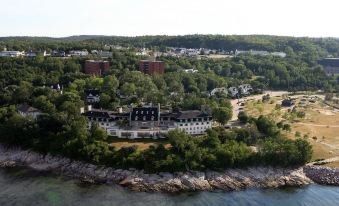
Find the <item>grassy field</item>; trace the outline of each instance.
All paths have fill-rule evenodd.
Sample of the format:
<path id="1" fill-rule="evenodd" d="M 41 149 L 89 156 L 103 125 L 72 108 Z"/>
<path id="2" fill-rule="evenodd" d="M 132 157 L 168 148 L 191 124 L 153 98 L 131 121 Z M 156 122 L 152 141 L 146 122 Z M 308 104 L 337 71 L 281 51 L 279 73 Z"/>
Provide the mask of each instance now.
<path id="1" fill-rule="evenodd" d="M 293 117 L 287 108 L 276 108 L 275 104 L 281 104 L 282 97 L 276 97 L 271 99 L 268 103 L 264 103 L 256 101 L 250 101 L 245 104 L 245 111 L 252 116 L 258 116 L 261 114 L 269 116 L 276 121 L 283 121 L 291 125 L 292 131 L 286 135 L 290 138 L 294 138 L 297 131 L 302 138 L 307 138 L 313 146 L 314 153 L 312 159 L 312 160 L 321 159 L 325 159 L 339 156 L 339 111 L 336 110 L 322 103 L 322 100 L 318 99 L 314 104 L 308 101 L 301 101 L 306 99 L 302 96 L 296 96 L 296 102 L 297 110 L 305 112 L 305 118 L 299 118 Z M 329 163 L 328 166 L 339 167 L 339 162 Z"/>
<path id="2" fill-rule="evenodd" d="M 110 141 L 110 145 L 114 146 L 117 149 L 119 149 L 123 147 L 127 147 L 136 146 L 140 149 L 142 150 L 146 149 L 150 146 L 152 145 L 165 144 L 165 148 L 169 146 L 169 143 L 167 139 L 130 139 L 126 139 L 112 138 Z"/>

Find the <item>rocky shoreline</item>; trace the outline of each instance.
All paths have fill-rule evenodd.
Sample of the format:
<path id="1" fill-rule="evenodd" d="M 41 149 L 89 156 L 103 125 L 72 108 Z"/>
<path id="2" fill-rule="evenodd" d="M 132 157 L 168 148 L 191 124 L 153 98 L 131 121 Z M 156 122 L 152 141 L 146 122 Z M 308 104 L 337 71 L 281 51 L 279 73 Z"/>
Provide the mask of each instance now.
<path id="1" fill-rule="evenodd" d="M 78 161 L 74 161 L 67 158 L 60 157 L 56 157 L 49 155 L 43 155 L 27 150 L 23 150 L 19 148 L 7 148 L 0 144 L 0 167 L 7 167 L 24 166 L 37 171 L 46 171 L 79 179 L 86 182 L 113 184 L 119 184 L 130 189 L 135 191 L 152 192 L 170 192 L 209 191 L 219 190 L 224 191 L 231 191 L 249 188 L 275 188 L 287 186 L 303 186 L 315 182 L 321 184 L 339 185 L 339 170 L 316 166 L 307 166 L 294 169 L 261 167 L 242 169 L 229 169 L 222 172 L 211 171 L 201 172 L 195 171 L 172 173 L 147 174 L 139 170 L 124 170 L 98 166 Z"/>

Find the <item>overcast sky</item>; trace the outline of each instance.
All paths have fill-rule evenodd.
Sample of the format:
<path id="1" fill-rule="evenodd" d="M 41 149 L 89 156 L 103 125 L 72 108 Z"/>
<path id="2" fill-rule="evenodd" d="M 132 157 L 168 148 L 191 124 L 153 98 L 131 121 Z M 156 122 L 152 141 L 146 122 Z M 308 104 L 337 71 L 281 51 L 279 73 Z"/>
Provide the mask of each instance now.
<path id="1" fill-rule="evenodd" d="M 0 0 L 0 36 L 47 36 L 58 37 L 87 34 L 106 35 L 121 35 L 128 36 L 165 34 L 170 35 L 199 34 L 260 34 L 319 37 L 339 37 L 339 0 Z"/>

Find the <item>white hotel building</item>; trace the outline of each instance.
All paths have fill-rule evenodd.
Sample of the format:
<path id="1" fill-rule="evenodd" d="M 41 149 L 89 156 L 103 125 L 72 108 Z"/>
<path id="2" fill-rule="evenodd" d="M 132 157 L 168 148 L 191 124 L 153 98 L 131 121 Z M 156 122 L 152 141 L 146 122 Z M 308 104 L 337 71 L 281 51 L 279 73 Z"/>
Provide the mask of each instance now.
<path id="1" fill-rule="evenodd" d="M 196 110 L 184 111 L 160 112 L 160 107 L 135 107 L 137 108 L 132 108 L 130 112 L 122 113 L 117 113 L 109 111 L 97 110 L 88 111 L 82 114 L 87 117 L 89 121 L 88 128 L 94 123 L 107 131 L 108 135 L 120 138 L 127 138 L 131 139 L 140 138 L 163 138 L 168 131 L 178 129 L 192 135 L 199 135 L 204 134 L 206 130 L 212 128 L 212 116 L 204 112 Z"/>

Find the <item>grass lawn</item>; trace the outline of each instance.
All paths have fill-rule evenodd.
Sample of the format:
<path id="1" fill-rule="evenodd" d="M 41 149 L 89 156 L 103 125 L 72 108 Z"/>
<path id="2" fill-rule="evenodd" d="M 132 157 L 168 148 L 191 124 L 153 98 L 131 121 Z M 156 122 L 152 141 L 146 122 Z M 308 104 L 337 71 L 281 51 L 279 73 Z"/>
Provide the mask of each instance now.
<path id="1" fill-rule="evenodd" d="M 170 145 L 167 139 L 125 139 L 115 138 L 111 138 L 109 139 L 110 145 L 111 145 L 115 147 L 117 149 L 119 149 L 123 147 L 137 146 L 139 149 L 143 150 L 149 148 L 149 146 L 154 145 L 164 144 L 166 146 L 164 147 L 169 147 Z"/>
<path id="2" fill-rule="evenodd" d="M 314 152 L 313 155 L 312 160 L 319 159 L 325 159 L 339 156 L 339 111 L 337 111 L 332 108 L 325 105 L 319 101 L 315 103 L 308 103 L 303 106 L 298 106 L 298 111 L 304 111 L 306 115 L 304 119 L 298 119 L 298 121 L 285 120 L 285 122 L 291 124 L 292 131 L 286 135 L 290 138 L 295 138 L 295 134 L 297 131 L 301 133 L 301 137 L 307 135 L 310 143 L 312 144 Z M 270 100 L 268 103 L 259 103 L 256 101 L 250 101 L 246 103 L 245 107 L 245 111 L 249 114 L 256 117 L 261 114 L 268 115 L 277 121 L 284 119 L 282 117 L 285 112 L 287 112 L 287 109 L 282 109 L 279 111 L 275 110 L 275 105 L 281 103 L 281 97 L 273 98 L 275 103 L 270 104 Z M 334 167 L 339 167 L 339 162 L 335 162 L 327 165 Z M 300 101 L 301 97 L 297 98 L 297 106 Z"/>

